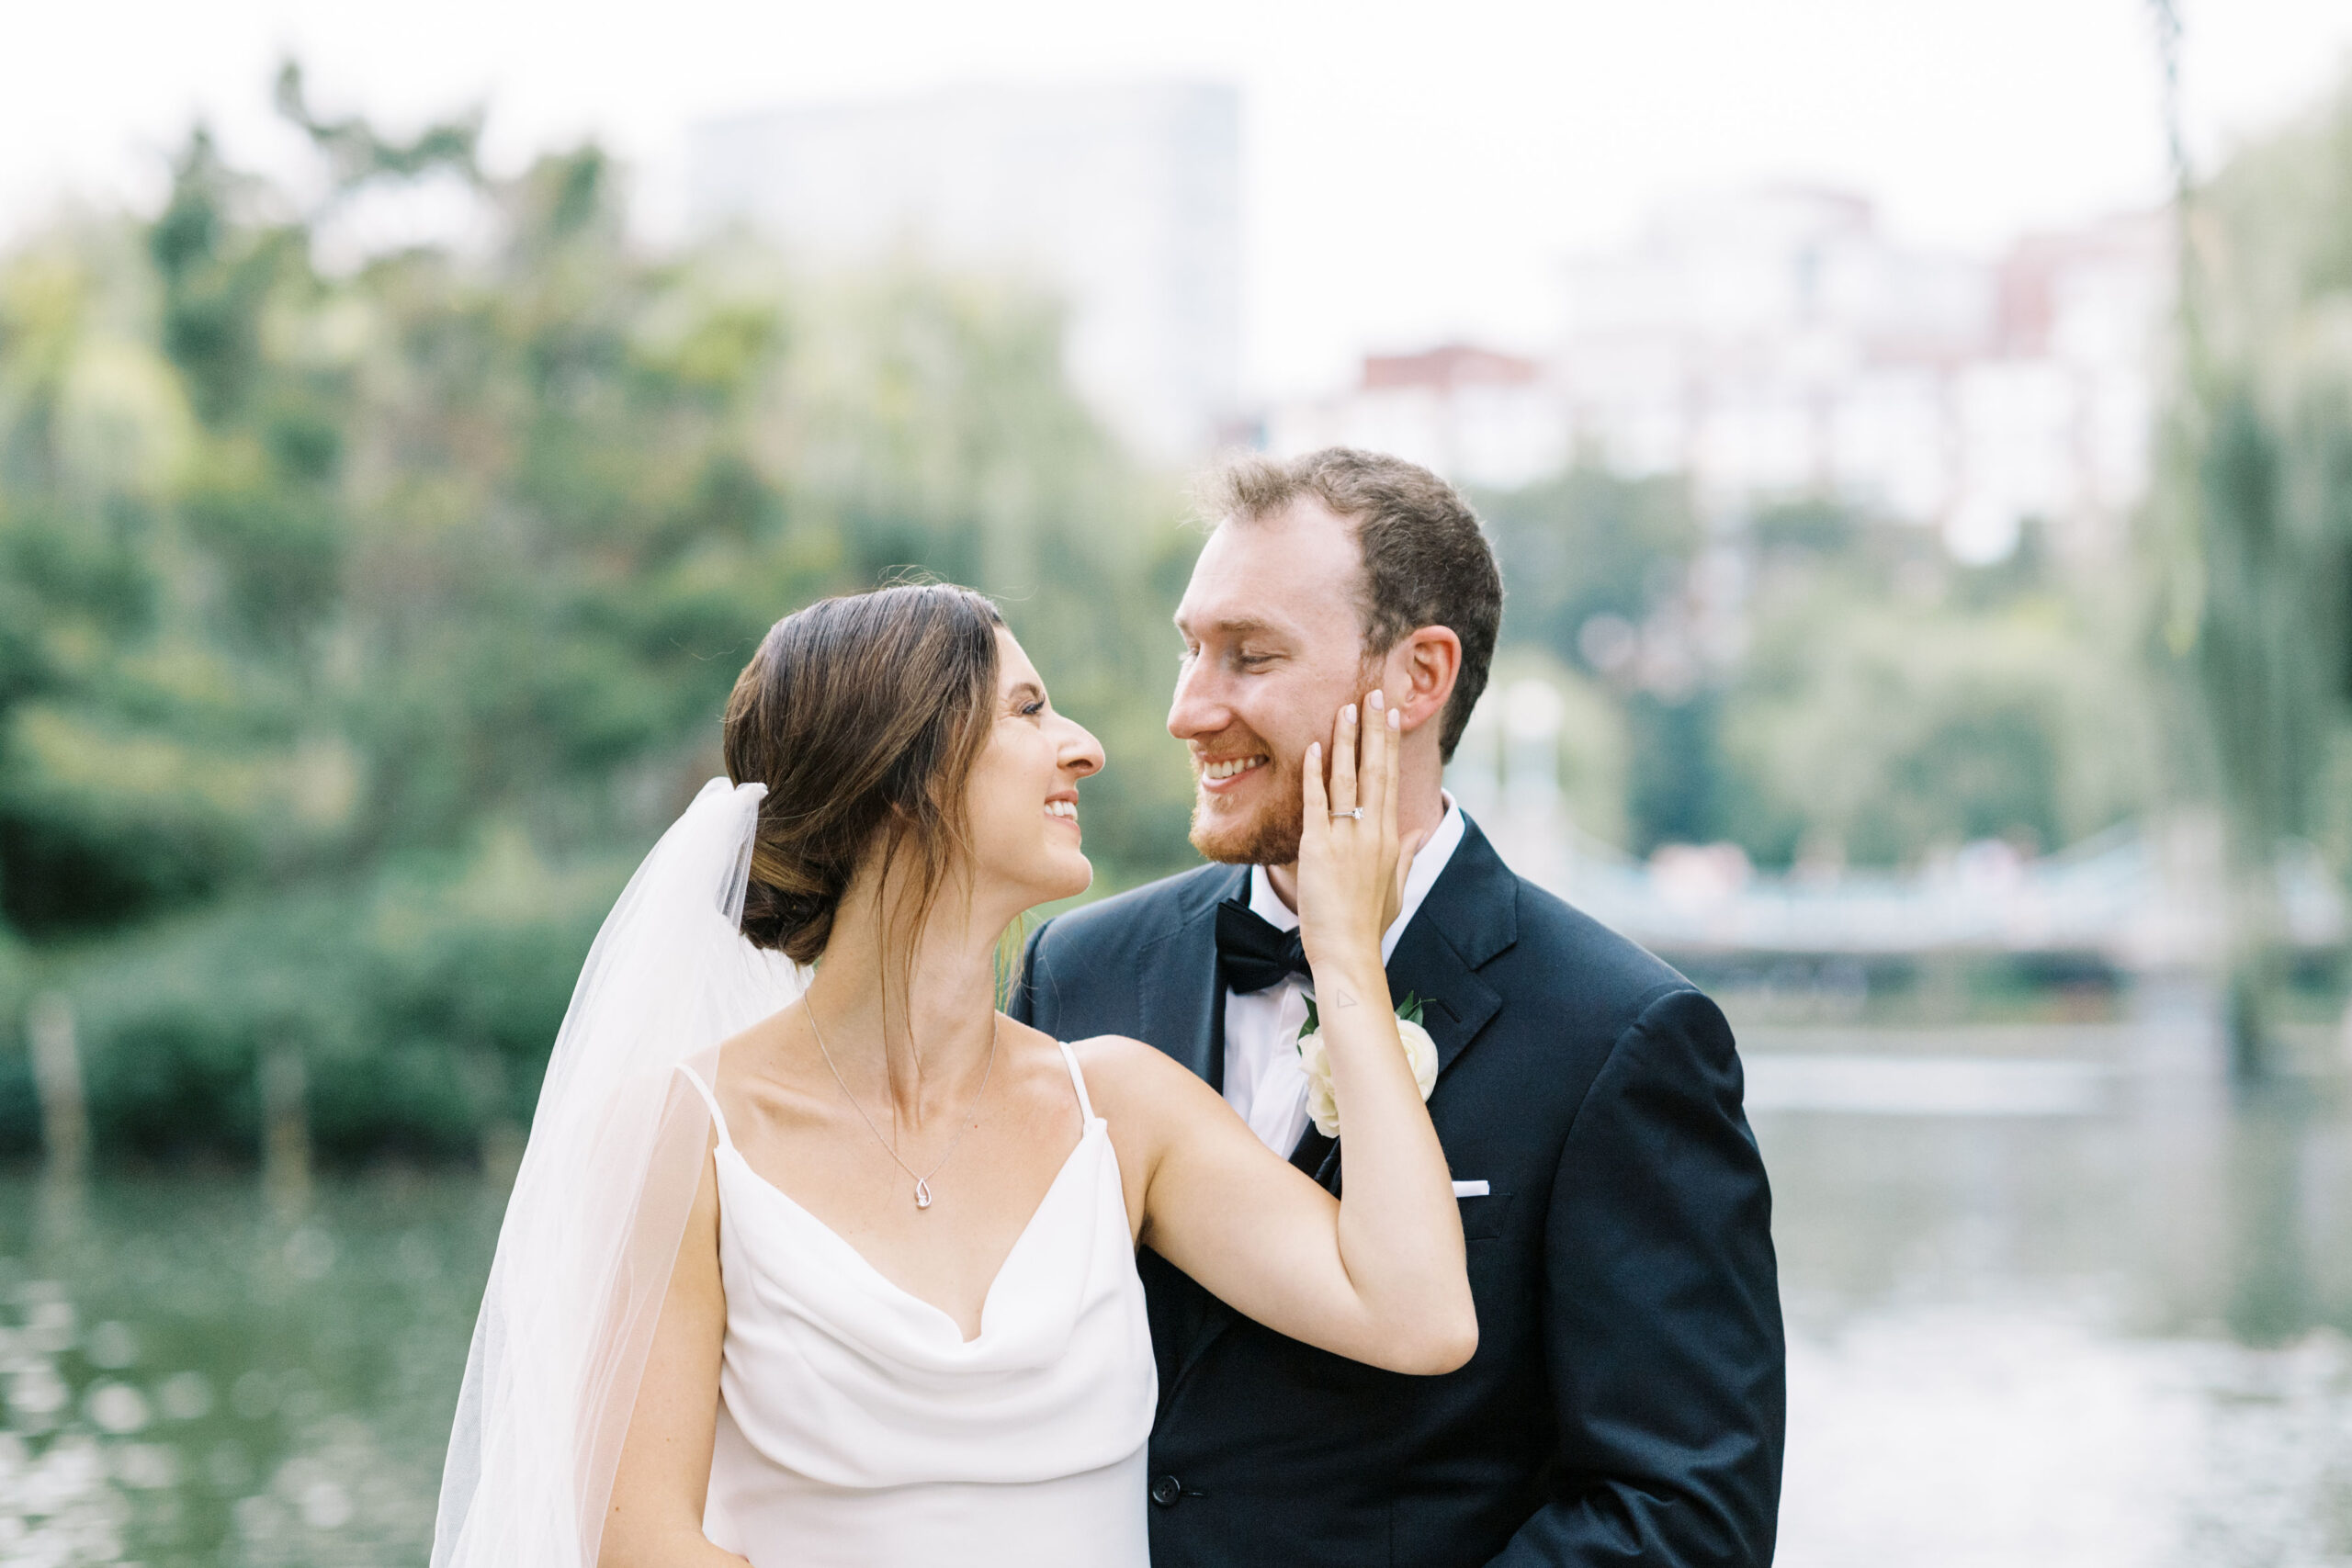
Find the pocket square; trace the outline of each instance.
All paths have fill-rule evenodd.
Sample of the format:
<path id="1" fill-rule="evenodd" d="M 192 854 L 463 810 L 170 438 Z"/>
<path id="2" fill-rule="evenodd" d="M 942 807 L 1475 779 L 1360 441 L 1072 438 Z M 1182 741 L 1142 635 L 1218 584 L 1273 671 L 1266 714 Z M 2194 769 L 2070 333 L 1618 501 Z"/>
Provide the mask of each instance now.
<path id="1" fill-rule="evenodd" d="M 1457 1198 L 1487 1196 L 1490 1192 L 1490 1184 L 1487 1179 L 1474 1180 L 1456 1180 L 1452 1183 L 1453 1192 Z"/>

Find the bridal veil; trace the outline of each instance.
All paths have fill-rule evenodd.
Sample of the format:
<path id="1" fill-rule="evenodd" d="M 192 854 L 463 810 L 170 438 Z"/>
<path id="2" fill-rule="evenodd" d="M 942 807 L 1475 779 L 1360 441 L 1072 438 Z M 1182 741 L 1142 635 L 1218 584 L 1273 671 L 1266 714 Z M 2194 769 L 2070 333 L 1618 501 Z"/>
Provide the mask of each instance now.
<path id="1" fill-rule="evenodd" d="M 709 1117 L 700 1098 L 680 1090 L 676 1064 L 695 1061 L 707 1079 L 717 1045 L 793 1000 L 804 977 L 783 955 L 753 947 L 739 931 L 762 786 L 712 779 L 649 854 L 605 919 L 583 968 L 554 1047 L 503 1226 L 469 1352 L 444 1475 L 431 1568 L 593 1568 L 619 1452 L 704 1161 Z"/>

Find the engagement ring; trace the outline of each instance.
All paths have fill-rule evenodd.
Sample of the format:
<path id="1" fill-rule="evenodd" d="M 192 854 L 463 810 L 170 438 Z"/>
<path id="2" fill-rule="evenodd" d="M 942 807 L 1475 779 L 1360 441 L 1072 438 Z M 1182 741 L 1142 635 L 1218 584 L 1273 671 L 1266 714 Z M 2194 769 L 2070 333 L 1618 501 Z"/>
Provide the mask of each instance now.
<path id="1" fill-rule="evenodd" d="M 1363 808 L 1360 807 L 1347 810 L 1331 810 L 1329 815 L 1332 819 L 1346 818 L 1362 820 L 1364 815 Z"/>

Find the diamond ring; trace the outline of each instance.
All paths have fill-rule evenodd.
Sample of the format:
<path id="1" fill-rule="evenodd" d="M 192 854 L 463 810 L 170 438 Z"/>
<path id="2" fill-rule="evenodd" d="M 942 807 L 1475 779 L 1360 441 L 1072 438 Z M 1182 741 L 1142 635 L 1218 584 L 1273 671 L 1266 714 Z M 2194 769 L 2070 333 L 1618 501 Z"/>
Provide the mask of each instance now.
<path id="1" fill-rule="evenodd" d="M 1359 807 L 1347 810 L 1330 810 L 1329 817 L 1333 819 L 1348 818 L 1361 821 L 1364 817 L 1363 807 Z"/>

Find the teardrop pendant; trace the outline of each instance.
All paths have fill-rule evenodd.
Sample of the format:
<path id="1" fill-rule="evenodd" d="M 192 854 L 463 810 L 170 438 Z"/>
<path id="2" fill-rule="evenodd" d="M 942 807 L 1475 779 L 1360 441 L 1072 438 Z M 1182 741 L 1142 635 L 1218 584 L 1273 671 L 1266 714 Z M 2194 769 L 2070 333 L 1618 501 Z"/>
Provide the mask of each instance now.
<path id="1" fill-rule="evenodd" d="M 919 1210 L 927 1210 L 933 1204 L 933 1196 L 928 1186 L 927 1179 L 918 1179 L 915 1188 L 915 1202 Z"/>

